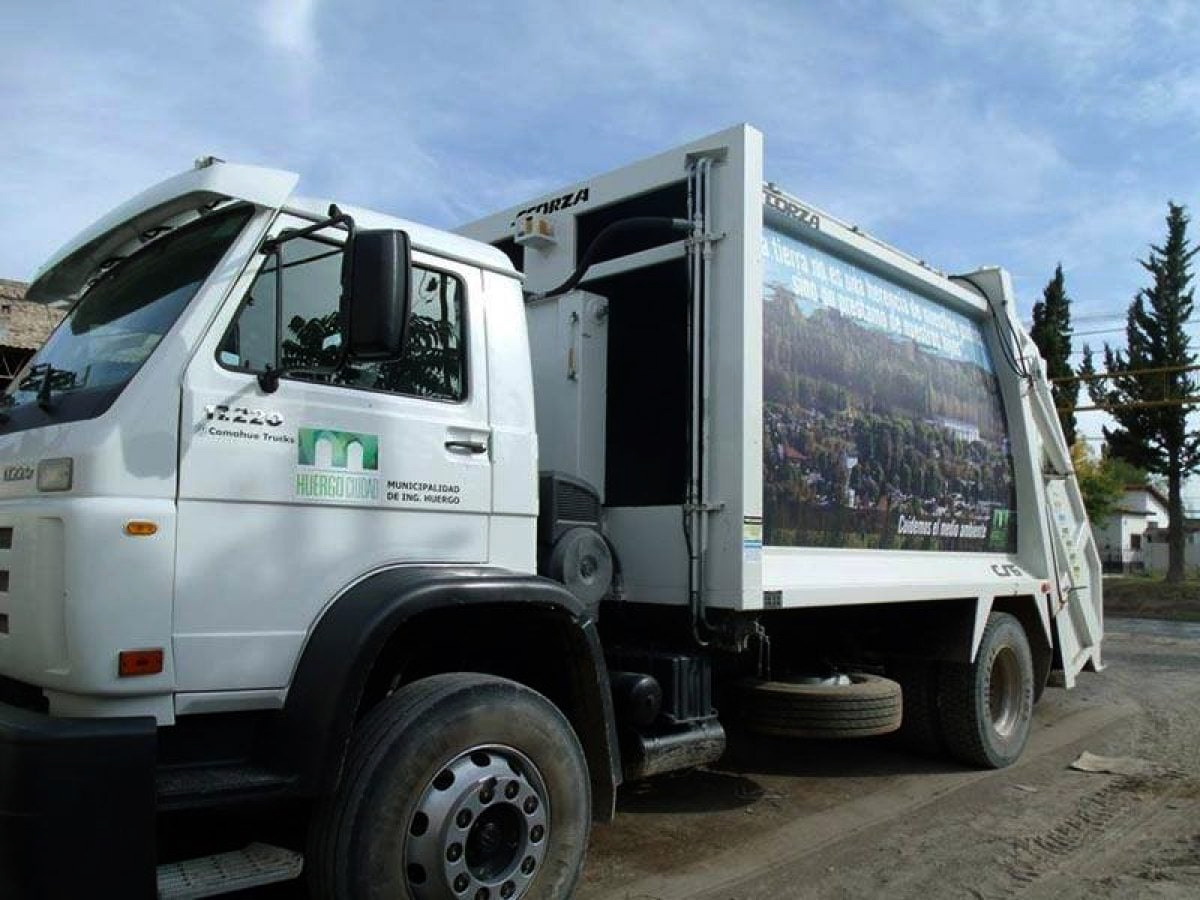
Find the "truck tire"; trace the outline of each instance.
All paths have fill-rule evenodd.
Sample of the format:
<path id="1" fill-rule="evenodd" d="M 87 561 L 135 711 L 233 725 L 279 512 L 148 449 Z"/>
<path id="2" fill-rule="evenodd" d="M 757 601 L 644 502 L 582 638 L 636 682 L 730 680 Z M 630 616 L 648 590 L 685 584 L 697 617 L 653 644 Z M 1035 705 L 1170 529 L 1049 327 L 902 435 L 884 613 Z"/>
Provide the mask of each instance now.
<path id="1" fill-rule="evenodd" d="M 872 736 L 892 732 L 900 728 L 902 708 L 901 687 L 894 681 L 866 673 L 850 673 L 850 684 L 816 684 L 793 680 L 767 681 L 748 679 L 741 682 L 743 720 L 748 730 L 771 736 L 832 739 Z"/>
<path id="2" fill-rule="evenodd" d="M 888 675 L 900 683 L 903 697 L 903 713 L 901 725 L 895 736 L 898 743 L 905 748 L 916 753 L 935 756 L 945 754 L 945 745 L 939 720 L 938 695 L 939 663 L 931 660 L 902 660 L 888 666 Z"/>
<path id="3" fill-rule="evenodd" d="M 966 763 L 987 768 L 1002 768 L 1016 762 L 1025 747 L 1031 726 L 1034 691 L 1032 656 L 1027 637 L 1019 621 L 1009 613 L 992 613 L 989 617 L 975 661 L 969 664 L 942 663 L 939 688 L 939 718 L 947 749 L 952 756 Z"/>
<path id="4" fill-rule="evenodd" d="M 541 695 L 513 681 L 479 674 L 457 673 L 432 676 L 405 686 L 372 710 L 355 729 L 339 788 L 314 818 L 308 859 L 311 893 L 321 900 L 476 900 L 560 900 L 571 896 L 581 873 L 591 820 L 590 791 L 584 755 L 573 729 L 558 709 Z"/>

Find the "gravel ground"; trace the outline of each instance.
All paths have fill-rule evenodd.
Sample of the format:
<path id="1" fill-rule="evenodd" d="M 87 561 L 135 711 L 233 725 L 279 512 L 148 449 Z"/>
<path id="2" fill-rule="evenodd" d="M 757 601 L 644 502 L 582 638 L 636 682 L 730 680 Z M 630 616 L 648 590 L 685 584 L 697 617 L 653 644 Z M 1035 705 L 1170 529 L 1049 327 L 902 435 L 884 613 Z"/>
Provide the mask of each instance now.
<path id="1" fill-rule="evenodd" d="M 580 900 L 776 900 L 782 898 L 925 900 L 939 898 L 1085 900 L 1200 897 L 1200 623 L 1108 619 L 1103 673 L 1084 673 L 1074 691 L 1049 688 L 1039 704 L 1029 747 L 1019 764 L 1005 770 L 982 772 L 905 753 L 886 738 L 847 742 L 756 741 L 732 749 L 720 766 L 628 786 L 622 792 L 616 821 L 594 828 Z M 1068 767 L 1084 751 L 1110 756 L 1134 756 L 1151 762 L 1151 772 L 1140 775 L 1085 774 Z M 290 900 L 304 896 L 298 885 L 281 886 L 240 896 L 257 900 Z"/>
<path id="2" fill-rule="evenodd" d="M 1035 729 L 1022 762 L 1004 771 L 982 772 L 908 755 L 881 739 L 849 743 L 760 742 L 738 749 L 718 768 L 632 786 L 624 792 L 616 822 L 595 829 L 581 900 L 754 900 L 785 897 L 854 898 L 882 896 L 897 900 L 937 897 L 1010 898 L 1087 898 L 1200 897 L 1200 624 L 1109 619 L 1104 673 L 1083 675 L 1074 691 L 1048 690 L 1037 708 Z M 1110 756 L 1135 756 L 1153 763 L 1144 775 L 1085 774 L 1068 768 L 1083 750 Z"/>

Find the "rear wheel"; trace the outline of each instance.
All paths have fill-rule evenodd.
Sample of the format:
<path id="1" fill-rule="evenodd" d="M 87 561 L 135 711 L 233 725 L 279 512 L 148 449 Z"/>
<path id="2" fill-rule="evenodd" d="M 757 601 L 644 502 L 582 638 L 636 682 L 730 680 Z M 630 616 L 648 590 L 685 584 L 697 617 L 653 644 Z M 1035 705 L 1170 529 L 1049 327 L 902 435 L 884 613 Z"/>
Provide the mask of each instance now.
<path id="1" fill-rule="evenodd" d="M 965 762 L 982 767 L 1001 768 L 1014 763 L 1023 752 L 1031 727 L 1034 690 L 1032 656 L 1027 637 L 1019 621 L 1009 613 L 992 613 L 989 617 L 975 661 L 970 664 L 942 664 L 939 691 L 939 715 L 942 734 L 950 754 Z"/>
<path id="2" fill-rule="evenodd" d="M 406 686 L 371 712 L 354 734 L 341 787 L 314 822 L 310 874 L 314 897 L 350 900 L 401 898 L 408 900 L 557 900 L 571 895 L 582 868 L 590 822 L 590 792 L 582 749 L 567 720 L 545 697 L 514 682 L 482 675 L 449 674 L 430 677 Z"/>

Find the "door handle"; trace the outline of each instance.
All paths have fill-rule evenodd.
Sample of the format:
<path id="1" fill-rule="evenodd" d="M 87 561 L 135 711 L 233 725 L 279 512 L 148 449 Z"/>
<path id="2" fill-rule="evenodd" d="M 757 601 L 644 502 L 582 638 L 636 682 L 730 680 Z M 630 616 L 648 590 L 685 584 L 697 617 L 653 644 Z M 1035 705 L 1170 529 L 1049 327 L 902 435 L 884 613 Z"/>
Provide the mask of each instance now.
<path id="1" fill-rule="evenodd" d="M 486 443 L 474 441 L 462 440 L 447 440 L 444 445 L 446 449 L 452 452 L 478 454 L 486 453 L 488 448 Z"/>

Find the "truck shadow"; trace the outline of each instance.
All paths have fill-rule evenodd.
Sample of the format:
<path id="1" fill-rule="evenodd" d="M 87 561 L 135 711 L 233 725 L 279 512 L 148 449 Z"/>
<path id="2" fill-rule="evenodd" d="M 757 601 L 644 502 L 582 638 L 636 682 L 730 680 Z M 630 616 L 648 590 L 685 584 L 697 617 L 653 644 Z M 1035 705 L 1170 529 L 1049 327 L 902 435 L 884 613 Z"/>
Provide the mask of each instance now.
<path id="1" fill-rule="evenodd" d="M 618 798 L 618 810 L 624 814 L 717 812 L 749 807 L 773 792 L 758 781 L 758 776 L 819 779 L 876 778 L 971 771 L 968 767 L 944 758 L 920 755 L 904 747 L 890 737 L 829 741 L 771 738 L 732 733 L 728 737 L 728 747 L 721 759 L 708 767 L 663 775 L 622 786 Z"/>
<path id="2" fill-rule="evenodd" d="M 688 813 L 733 810 L 752 805 L 766 794 L 766 790 L 756 781 L 743 775 L 710 768 L 705 768 L 666 774 L 622 786 L 618 796 L 618 811 L 622 813 Z"/>
<path id="3" fill-rule="evenodd" d="M 729 734 L 726 753 L 716 765 L 719 770 L 749 775 L 827 778 L 861 778 L 963 772 L 971 769 L 948 758 L 922 754 L 908 748 L 893 736 L 887 736 L 837 740 L 793 739 L 756 736 L 734 731 Z"/>

